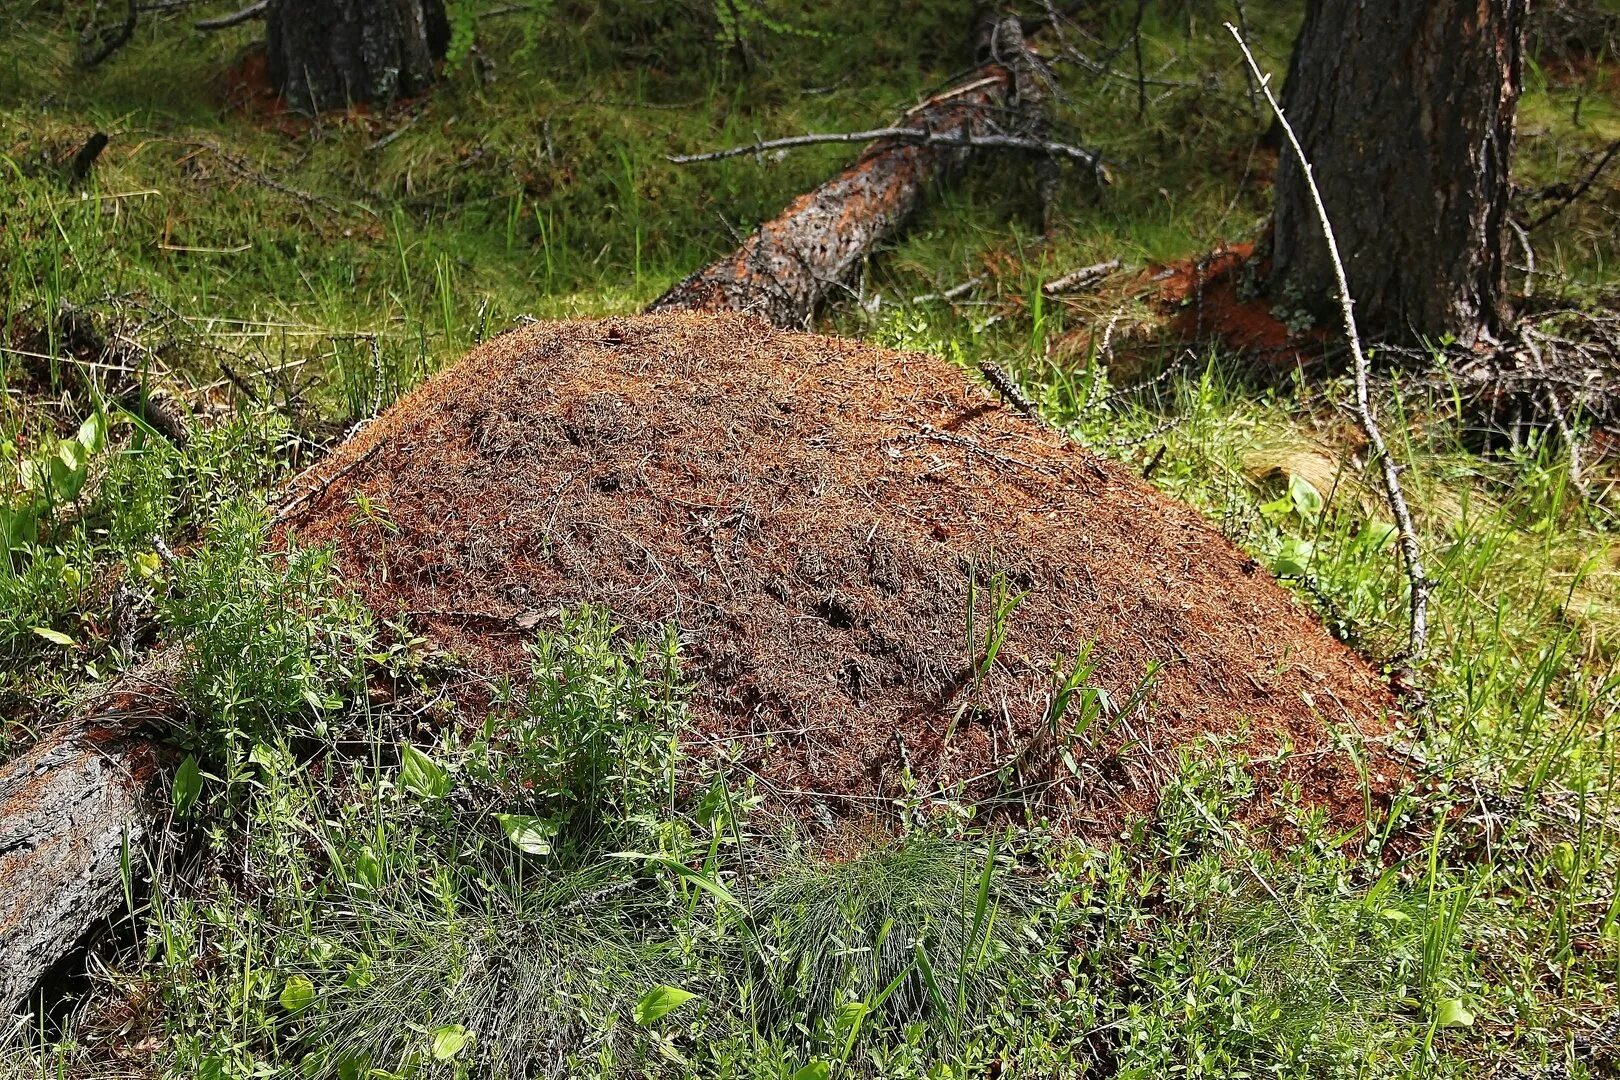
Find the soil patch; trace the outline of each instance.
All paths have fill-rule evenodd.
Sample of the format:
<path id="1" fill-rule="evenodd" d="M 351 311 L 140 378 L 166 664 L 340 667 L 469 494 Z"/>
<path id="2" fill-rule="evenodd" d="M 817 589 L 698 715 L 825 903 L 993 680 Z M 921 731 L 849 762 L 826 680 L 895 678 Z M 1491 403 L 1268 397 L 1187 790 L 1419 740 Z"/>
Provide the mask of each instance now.
<path id="1" fill-rule="evenodd" d="M 1296 334 L 1275 314 L 1273 301 L 1245 286 L 1247 276 L 1263 279 L 1269 268 L 1269 261 L 1255 265 L 1252 243 L 1224 246 L 1197 258 L 1149 269 L 1145 277 L 1156 286 L 1158 295 L 1170 316 L 1170 329 L 1185 341 L 1217 341 L 1231 351 L 1250 355 L 1268 366 L 1292 367 L 1321 357 L 1327 337 L 1326 331 L 1316 327 Z"/>
<path id="2" fill-rule="evenodd" d="M 750 316 L 673 314 L 528 326 L 490 341 L 391 409 L 300 483 L 289 523 L 303 543 L 334 543 L 344 576 L 378 614 L 413 618 L 428 638 L 481 672 L 522 675 L 524 638 L 563 605 L 608 605 L 631 634 L 677 624 L 693 689 L 692 750 L 722 752 L 776 796 L 858 809 L 915 790 L 1039 798 L 1077 826 L 1115 831 L 1126 814 L 1150 809 L 1181 748 L 1228 736 L 1262 759 L 1265 784 L 1289 781 L 1338 819 L 1361 815 L 1363 784 L 1334 734 L 1383 733 L 1391 699 L 1377 675 L 1196 512 L 1157 493 L 1129 472 L 1008 410 L 946 361 L 832 338 L 778 331 Z M 1055 660 L 1068 664 L 1088 643 L 1114 710 L 1073 743 L 1050 732 Z M 995 662 L 984 664 L 995 593 L 1021 594 Z M 1373 756 L 1375 795 L 1397 770 Z M 1152 669 L 1158 669 L 1143 705 L 1128 707 Z M 967 645 L 971 594 L 976 644 Z"/>

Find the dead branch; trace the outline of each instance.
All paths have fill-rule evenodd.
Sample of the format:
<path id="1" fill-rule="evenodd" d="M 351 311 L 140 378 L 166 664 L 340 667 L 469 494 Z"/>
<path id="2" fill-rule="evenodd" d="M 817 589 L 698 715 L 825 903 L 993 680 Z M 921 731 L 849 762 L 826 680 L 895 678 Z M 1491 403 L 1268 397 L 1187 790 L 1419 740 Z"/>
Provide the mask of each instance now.
<path id="1" fill-rule="evenodd" d="M 888 127 L 828 137 L 803 136 L 682 159 L 712 160 L 814 141 L 853 142 L 878 137 L 855 162 L 822 186 L 798 198 L 728 255 L 676 284 L 646 310 L 733 310 L 756 312 L 784 329 L 805 326 L 819 305 L 850 281 L 874 247 L 899 229 L 922 201 L 930 181 L 956 170 L 981 148 L 1016 146 L 1023 149 L 1045 146 L 1045 141 L 1030 133 L 1024 116 L 1033 105 L 1020 94 L 1019 85 L 1027 82 L 1009 62 L 988 63 L 963 82 L 924 101 Z M 1000 23 L 997 51 L 1007 62 L 1027 50 L 1016 17 Z M 1075 147 L 1082 160 L 1101 173 L 1100 155 Z"/>
<path id="2" fill-rule="evenodd" d="M 1337 241 L 1308 160 L 1290 124 L 1271 91 L 1268 76 L 1263 74 L 1238 29 L 1228 22 L 1225 28 L 1231 33 L 1300 164 L 1314 206 L 1334 270 L 1344 329 L 1352 355 L 1355 384 L 1355 413 L 1379 463 L 1391 511 L 1396 520 L 1398 538 L 1410 586 L 1410 625 L 1407 659 L 1414 664 L 1421 660 L 1426 649 L 1428 626 L 1427 616 L 1431 584 L 1424 571 L 1417 537 L 1400 482 L 1401 467 L 1394 461 L 1372 410 L 1369 389 L 1369 367 L 1356 327 L 1353 305 Z"/>
<path id="3" fill-rule="evenodd" d="M 1039 422 L 1041 421 L 1038 405 L 1025 393 L 1005 370 L 992 362 L 987 361 L 980 364 L 980 372 L 995 390 L 1011 405 L 1026 416 Z"/>
<path id="4" fill-rule="evenodd" d="M 1555 200 L 1555 205 L 1539 215 L 1526 226 L 1526 231 L 1532 231 L 1554 219 L 1566 209 L 1585 195 L 1616 155 L 1620 153 L 1620 140 L 1614 140 L 1605 150 L 1596 163 L 1582 179 L 1573 186 L 1555 185 L 1542 193 L 1544 197 Z"/>
<path id="5" fill-rule="evenodd" d="M 669 155 L 668 160 L 676 164 L 689 164 L 721 160 L 774 150 L 826 144 L 868 143 L 877 140 L 888 140 L 912 145 L 949 147 L 965 149 L 997 149 L 1033 152 L 1075 161 L 1095 170 L 1101 170 L 1105 162 L 1097 152 L 1070 144 L 1007 134 L 974 135 L 962 130 L 942 132 L 915 127 L 885 127 L 852 132 L 801 135 L 761 141 L 717 151 L 688 155 Z"/>
<path id="6" fill-rule="evenodd" d="M 106 133 L 98 131 L 92 134 L 75 154 L 68 167 L 68 177 L 70 184 L 77 184 L 86 179 L 98 158 L 110 141 Z"/>
<path id="7" fill-rule="evenodd" d="M 176 445 L 183 446 L 189 437 L 192 416 L 186 404 L 155 381 L 163 374 L 135 345 L 103 331 L 88 312 L 63 300 L 59 305 L 57 319 L 59 334 L 68 352 L 79 360 L 92 362 L 110 374 L 99 393 Z M 87 371 L 82 377 L 87 386 L 94 382 Z"/>
<path id="8" fill-rule="evenodd" d="M 962 282 L 957 285 L 938 292 L 917 295 L 911 298 L 911 304 L 918 305 L 935 301 L 951 302 L 961 298 L 988 279 L 988 274 L 979 274 Z"/>
<path id="9" fill-rule="evenodd" d="M 81 67 L 94 68 L 106 60 L 130 41 L 135 30 L 140 9 L 136 0 L 127 0 L 124 20 L 117 26 L 99 29 L 86 36 L 88 51 L 80 55 L 78 62 Z"/>
<path id="10" fill-rule="evenodd" d="M 89 941 L 126 903 L 124 861 L 156 827 L 153 789 L 163 766 L 164 752 L 138 732 L 149 724 L 172 721 L 178 711 L 172 650 L 154 654 L 139 668 L 84 702 L 65 729 L 0 767 L 0 1014 L 24 1004 L 44 978 Z"/>
<path id="11" fill-rule="evenodd" d="M 255 0 L 257 1 L 235 12 L 222 16 L 197 21 L 192 25 L 195 30 L 206 32 L 223 30 L 265 17 L 270 5 L 270 0 Z"/>

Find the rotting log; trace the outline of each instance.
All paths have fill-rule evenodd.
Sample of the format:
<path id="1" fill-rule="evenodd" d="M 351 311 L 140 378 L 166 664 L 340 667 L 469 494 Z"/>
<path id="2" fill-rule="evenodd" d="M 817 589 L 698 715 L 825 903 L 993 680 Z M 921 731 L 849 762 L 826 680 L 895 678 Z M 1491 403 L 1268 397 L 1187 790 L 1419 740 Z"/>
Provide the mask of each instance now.
<path id="1" fill-rule="evenodd" d="M 146 792 L 156 771 L 157 753 L 145 740 L 120 738 L 104 729 L 77 728 L 34 747 L 0 769 L 0 1014 L 23 1006 L 64 958 L 78 951 L 124 904 L 126 850 L 137 851 L 153 820 Z"/>
<path id="2" fill-rule="evenodd" d="M 798 198 L 728 255 L 683 279 L 646 309 L 650 312 L 681 310 L 750 312 L 786 329 L 804 328 L 825 299 L 845 288 L 874 247 L 898 231 L 921 203 L 928 184 L 960 167 L 972 153 L 972 147 L 884 139 L 870 145 L 857 160 L 832 179 Z M 998 27 L 994 54 L 1002 59 L 980 67 L 970 78 L 912 108 L 893 126 L 937 133 L 952 132 L 981 139 L 1028 126 L 1020 107 L 1039 106 L 1039 100 L 1020 103 L 1020 88 L 1034 85 L 1024 74 L 1031 58 L 1016 19 L 1006 19 Z"/>

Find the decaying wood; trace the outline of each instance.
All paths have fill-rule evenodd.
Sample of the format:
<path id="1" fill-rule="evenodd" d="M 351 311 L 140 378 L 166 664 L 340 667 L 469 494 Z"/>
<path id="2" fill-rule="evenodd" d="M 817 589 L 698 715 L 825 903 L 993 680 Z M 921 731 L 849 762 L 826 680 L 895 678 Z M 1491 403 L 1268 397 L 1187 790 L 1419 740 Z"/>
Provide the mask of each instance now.
<path id="1" fill-rule="evenodd" d="M 121 740 L 98 729 L 79 729 L 42 743 L 0 769 L 0 1014 L 26 1005 L 28 999 L 62 959 L 86 943 L 86 938 L 124 905 L 123 865 L 125 850 L 137 851 L 151 824 L 145 790 L 155 772 L 156 753 L 146 742 Z"/>
<path id="2" fill-rule="evenodd" d="M 921 203 L 927 184 L 961 166 L 976 147 L 1004 143 L 1026 149 L 1038 141 L 1020 121 L 1019 76 L 1010 58 L 1027 53 L 1017 19 L 1008 19 L 999 52 L 1009 63 L 993 62 L 978 69 L 971 78 L 913 108 L 838 176 L 799 198 L 745 241 L 736 251 L 682 280 L 648 307 L 648 311 L 693 310 L 753 312 L 784 328 L 802 328 L 827 298 L 843 288 L 875 246 L 896 232 Z"/>

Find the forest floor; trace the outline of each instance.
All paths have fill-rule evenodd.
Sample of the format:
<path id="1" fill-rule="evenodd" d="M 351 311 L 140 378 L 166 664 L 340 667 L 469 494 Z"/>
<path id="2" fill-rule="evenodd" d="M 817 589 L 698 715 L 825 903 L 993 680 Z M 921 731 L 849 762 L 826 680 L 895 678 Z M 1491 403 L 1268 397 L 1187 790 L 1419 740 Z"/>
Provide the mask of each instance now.
<path id="1" fill-rule="evenodd" d="M 496 6 L 430 96 L 315 122 L 286 114 L 266 91 L 256 26 L 198 36 L 188 10 L 145 18 L 129 46 L 90 73 L 71 62 L 90 3 L 23 2 L 0 13 L 0 260 L 6 284 L 0 370 L 7 559 L 0 569 L 0 761 L 20 754 L 156 645 L 188 643 L 170 822 L 130 863 L 131 907 L 58 1002 L 0 1040 L 0 1076 L 722 1075 L 727 1076 L 1602 1076 L 1619 1069 L 1620 841 L 1614 782 L 1620 687 L 1620 550 L 1602 432 L 1592 433 L 1583 496 L 1556 441 L 1489 442 L 1431 372 L 1380 382 L 1380 399 L 1437 588 L 1423 698 L 1387 715 L 1378 677 L 1405 648 L 1406 586 L 1328 329 L 1253 295 L 1249 258 L 1267 214 L 1273 153 L 1216 3 L 1146 4 L 1139 81 L 1129 47 L 1097 74 L 1065 65 L 1058 132 L 1108 155 L 1112 183 L 1066 174 L 1049 235 L 1025 162 L 996 158 L 943 189 L 817 328 L 861 344 L 626 318 L 845 162 L 847 147 L 676 167 L 666 154 L 877 124 L 966 66 L 963 11 L 747 4 L 748 62 L 680 4 Z M 1580 176 L 1620 132 L 1620 90 L 1603 41 L 1544 36 L 1528 72 L 1516 181 L 1526 192 Z M 1617 193 L 1605 181 L 1534 235 L 1512 282 L 1548 308 L 1613 303 Z M 973 478 L 920 523 L 895 498 L 922 425 L 1000 454 L 935 439 L 934 467 Z M 1046 696 L 1075 704 L 1042 772 L 1086 791 L 1062 805 L 996 768 L 1052 711 Z M 712 474 L 652 471 L 617 435 L 640 422 L 740 457 Z M 183 444 L 103 401 L 108 384 L 132 375 L 195 414 Z M 444 541 L 538 514 L 571 522 L 566 554 Z M 130 372 L 65 348 L 54 314 L 67 301 L 101 323 Z M 1012 459 L 1084 473 L 1113 495 L 1041 479 L 1067 520 L 1038 521 Z M 1247 4 L 1262 64 L 1285 70 L 1295 4 Z M 844 535 L 872 513 L 809 500 L 817 470 L 883 508 L 887 534 Z M 595 381 L 637 363 L 668 383 L 627 417 Z M 1134 12 L 1100 4 L 1071 30 L 1097 55 L 1130 38 Z M 1038 404 L 1042 424 L 1015 415 L 975 384 L 989 360 Z M 1311 668 L 1353 713 L 1332 728 L 1295 707 Z M 803 385 L 829 354 L 881 374 L 866 387 Z M 813 714 L 833 748 L 776 727 L 771 694 Z M 1122 269 L 1075 296 L 1044 288 L 1068 270 L 1117 258 Z M 112 138 L 83 185 L 61 169 L 95 130 Z M 678 378 L 702 368 L 751 391 L 711 401 Z M 393 411 L 388 407 L 483 342 L 485 350 Z M 969 594 L 930 586 L 982 558 Z M 951 725 L 905 726 L 920 697 Z M 1132 564 L 1146 546 L 1185 569 Z M 1109 568 L 1085 593 L 1075 568 Z M 1197 662 L 1152 668 L 1177 647 Z"/>

